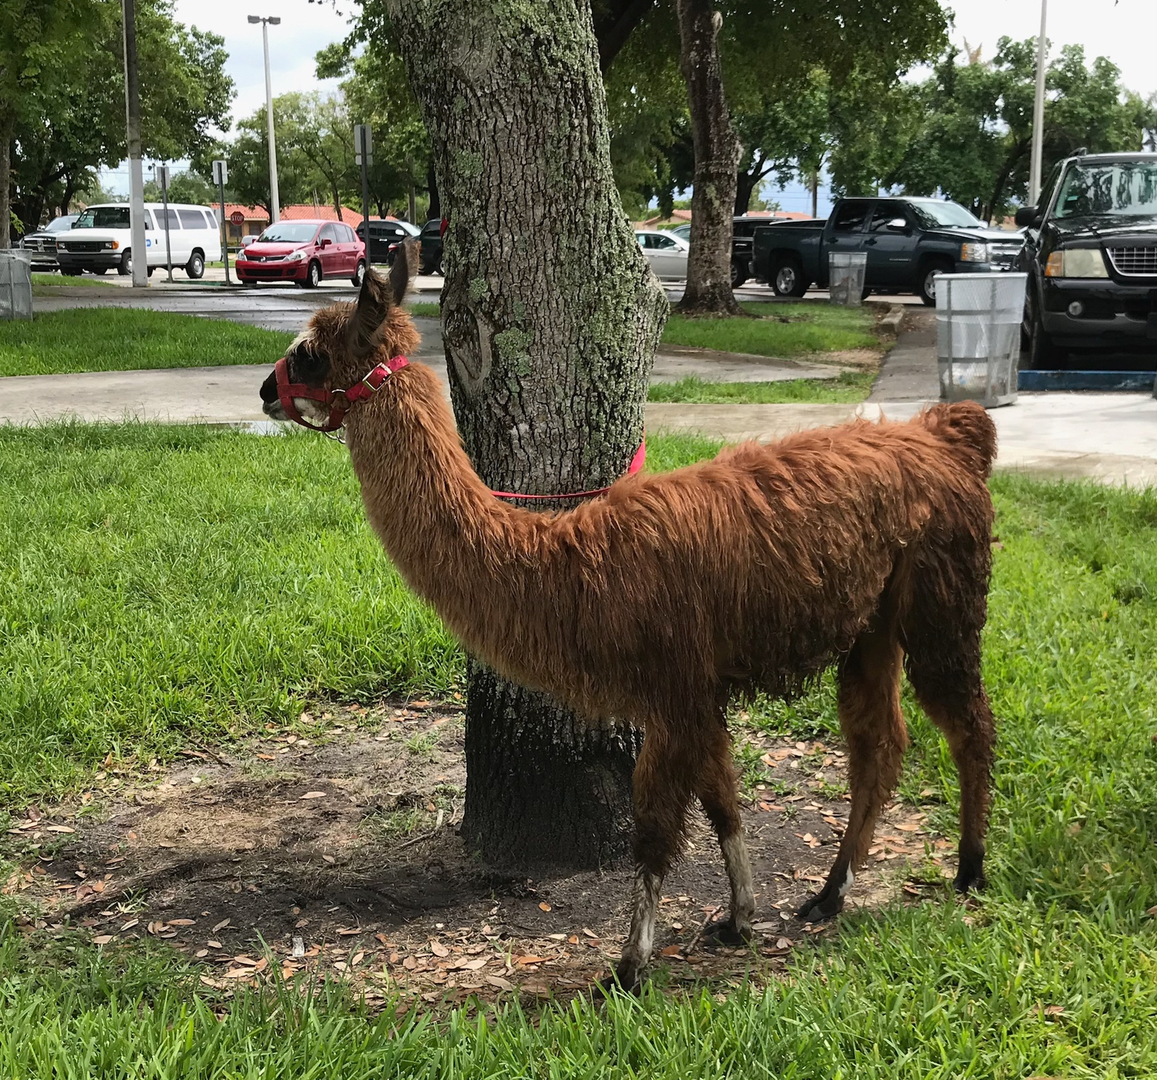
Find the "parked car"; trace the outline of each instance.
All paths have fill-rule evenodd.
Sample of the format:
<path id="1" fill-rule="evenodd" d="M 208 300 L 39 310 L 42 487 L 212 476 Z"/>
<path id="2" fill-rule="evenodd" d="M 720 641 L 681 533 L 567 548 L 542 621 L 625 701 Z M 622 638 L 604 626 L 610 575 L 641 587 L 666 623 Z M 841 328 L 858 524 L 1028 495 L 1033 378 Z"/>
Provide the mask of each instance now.
<path id="1" fill-rule="evenodd" d="M 420 244 L 420 251 L 419 272 L 425 274 L 443 274 L 443 237 L 442 218 L 432 218 L 425 223 L 419 232 Z"/>
<path id="2" fill-rule="evenodd" d="M 864 252 L 868 255 L 864 289 L 917 293 L 926 305 L 935 305 L 935 278 L 942 273 L 998 272 L 1014 268 L 1023 240 L 1018 234 L 988 227 L 956 203 L 932 199 L 884 197 L 839 199 L 829 220 L 770 224 L 754 229 L 754 267 L 756 279 L 769 282 L 778 295 L 801 297 L 812 283 L 826 288 L 829 276 L 828 259 L 830 252 Z"/>
<path id="3" fill-rule="evenodd" d="M 755 228 L 773 223 L 771 218 L 763 216 L 751 216 L 743 215 L 733 218 L 731 277 L 732 288 L 738 288 L 754 275 L 753 261 L 754 253 L 753 243 Z M 690 243 L 691 223 L 684 223 L 668 231 Z"/>
<path id="4" fill-rule="evenodd" d="M 356 286 L 360 286 L 366 267 L 365 246 L 350 226 L 340 222 L 317 220 L 292 220 L 276 222 L 267 227 L 256 241 L 244 247 L 238 254 L 235 265 L 238 277 L 245 285 L 254 285 L 263 281 L 292 281 L 304 288 L 315 288 L 323 279 L 346 277 Z"/>
<path id="5" fill-rule="evenodd" d="M 189 278 L 198 279 L 203 276 L 207 253 L 218 253 L 221 246 L 220 230 L 214 210 L 210 207 L 168 203 L 168 255 L 166 254 L 165 209 L 162 203 L 145 203 L 146 263 L 149 273 L 158 267 L 183 267 Z M 57 240 L 57 258 L 62 274 L 76 276 L 87 270 L 100 275 L 114 268 L 121 274 L 131 274 L 132 264 L 130 212 L 128 203 L 91 205 L 80 213 L 69 232 Z"/>
<path id="6" fill-rule="evenodd" d="M 30 260 L 33 270 L 51 271 L 58 268 L 57 255 L 57 241 L 61 233 L 68 231 L 79 215 L 71 214 L 59 216 L 42 228 L 27 234 L 21 239 L 20 248 L 30 253 Z"/>
<path id="7" fill-rule="evenodd" d="M 1023 327 L 1033 368 L 1050 368 L 1064 364 L 1066 350 L 1095 347 L 1126 348 L 1157 356 L 1157 153 L 1077 155 L 1059 163 L 1044 186 L 1039 204 L 1018 209 L 1015 220 L 1028 231 L 1018 263 L 1029 275 Z"/>
<path id="8" fill-rule="evenodd" d="M 409 222 L 398 219 L 389 218 L 385 219 L 370 219 L 368 223 L 370 232 L 369 255 L 370 261 L 380 263 L 392 263 L 392 253 L 396 246 L 409 238 L 419 236 L 420 232 L 419 228 Z M 360 240 L 365 241 L 365 221 L 358 223 L 355 231 Z"/>
<path id="9" fill-rule="evenodd" d="M 689 242 L 678 236 L 671 230 L 635 230 L 635 236 L 654 274 L 661 280 L 685 280 L 687 275 L 687 263 L 690 246 Z"/>

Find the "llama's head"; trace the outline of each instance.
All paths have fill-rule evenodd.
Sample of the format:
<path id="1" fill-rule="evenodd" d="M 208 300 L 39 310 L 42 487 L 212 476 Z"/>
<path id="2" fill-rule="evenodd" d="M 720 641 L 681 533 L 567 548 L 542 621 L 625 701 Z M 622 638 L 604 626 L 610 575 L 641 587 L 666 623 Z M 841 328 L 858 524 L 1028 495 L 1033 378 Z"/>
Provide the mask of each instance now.
<path id="1" fill-rule="evenodd" d="M 412 267 L 417 261 L 417 244 L 410 241 L 399 250 L 387 279 L 368 268 L 356 303 L 342 302 L 317 311 L 285 353 L 287 382 L 326 392 L 347 389 L 359 383 L 378 363 L 412 352 L 421 340 L 408 313 L 399 306 L 407 288 Z M 264 412 L 273 419 L 291 420 L 280 400 L 275 371 L 268 376 L 260 389 Z M 294 396 L 293 401 L 301 418 L 312 424 L 323 425 L 331 416 L 331 405 L 319 399 Z"/>

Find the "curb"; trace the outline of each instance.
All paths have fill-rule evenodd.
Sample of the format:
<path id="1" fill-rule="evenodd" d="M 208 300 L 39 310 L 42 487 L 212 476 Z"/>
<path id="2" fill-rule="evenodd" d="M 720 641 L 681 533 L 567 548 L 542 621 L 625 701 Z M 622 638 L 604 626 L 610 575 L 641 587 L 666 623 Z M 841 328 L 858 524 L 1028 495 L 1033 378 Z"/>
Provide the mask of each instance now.
<path id="1" fill-rule="evenodd" d="M 906 307 L 903 305 L 891 305 L 888 311 L 881 319 L 878 326 L 883 330 L 894 335 L 898 335 L 902 327 L 906 313 Z"/>

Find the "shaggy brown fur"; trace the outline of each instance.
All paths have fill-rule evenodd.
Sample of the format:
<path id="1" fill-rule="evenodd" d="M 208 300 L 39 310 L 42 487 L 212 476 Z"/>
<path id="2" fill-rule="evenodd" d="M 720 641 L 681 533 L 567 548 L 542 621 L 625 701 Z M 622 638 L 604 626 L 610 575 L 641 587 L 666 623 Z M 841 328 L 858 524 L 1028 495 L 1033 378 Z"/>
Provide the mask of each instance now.
<path id="1" fill-rule="evenodd" d="M 434 373 L 415 364 L 390 377 L 375 398 L 350 410 L 346 437 L 370 521 L 408 585 L 431 603 L 469 651 L 515 682 L 546 691 L 589 718 L 624 717 L 647 730 L 634 778 L 637 873 L 631 933 L 617 976 L 632 986 L 650 957 L 654 911 L 662 880 L 680 849 L 689 802 L 697 796 L 718 833 L 732 886 L 732 913 L 715 931 L 721 941 L 746 938 L 755 904 L 723 711 L 733 694 L 791 694 L 835 663 L 838 670 L 840 719 L 850 761 L 851 815 L 826 887 L 800 913 L 809 920 L 835 914 L 869 845 L 877 815 L 895 788 L 907 739 L 898 693 L 902 665 L 928 715 L 945 732 L 960 774 L 962 794 L 959 889 L 981 884 L 994 728 L 980 672 L 980 634 L 985 621 L 993 509 L 985 481 L 995 453 L 995 427 L 981 407 L 970 404 L 936 406 L 909 423 L 859 423 L 796 434 L 772 446 L 746 444 L 726 449 L 714 460 L 662 475 L 635 475 L 572 511 L 554 515 L 532 514 L 494 498 L 470 466 Z M 358 303 L 320 311 L 289 355 L 291 374 L 302 381 L 348 387 L 379 360 L 412 349 L 417 337 L 407 316 L 396 307 L 406 281 L 401 271 L 388 289 L 370 274 Z M 262 391 L 270 415 L 280 415 L 270 383 Z"/>

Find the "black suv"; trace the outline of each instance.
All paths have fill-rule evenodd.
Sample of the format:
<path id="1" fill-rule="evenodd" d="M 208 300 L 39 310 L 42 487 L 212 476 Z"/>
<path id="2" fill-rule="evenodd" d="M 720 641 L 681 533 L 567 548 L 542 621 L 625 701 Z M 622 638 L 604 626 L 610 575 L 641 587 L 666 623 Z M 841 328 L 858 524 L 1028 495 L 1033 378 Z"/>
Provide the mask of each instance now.
<path id="1" fill-rule="evenodd" d="M 420 272 L 424 274 L 443 274 L 443 254 L 442 221 L 438 218 L 434 218 L 427 221 L 420 231 Z"/>
<path id="2" fill-rule="evenodd" d="M 1017 224 L 1028 228 L 1018 267 L 1029 274 L 1023 327 L 1033 368 L 1061 367 L 1068 349 L 1108 348 L 1133 350 L 1157 359 L 1157 153 L 1118 153 L 1074 156 L 1057 165 L 1043 187 L 1039 205 L 1022 207 L 1016 214 Z"/>
<path id="3" fill-rule="evenodd" d="M 392 252 L 396 245 L 419 234 L 417 228 L 408 222 L 392 219 L 369 219 L 370 240 L 368 254 L 371 261 L 379 264 L 392 263 Z M 361 221 L 356 228 L 357 235 L 364 243 L 366 221 Z"/>

